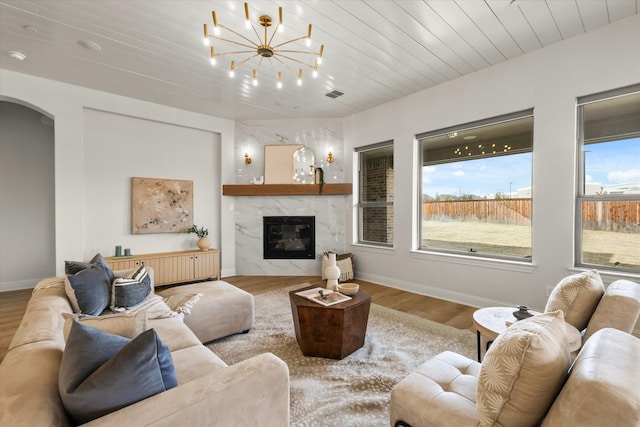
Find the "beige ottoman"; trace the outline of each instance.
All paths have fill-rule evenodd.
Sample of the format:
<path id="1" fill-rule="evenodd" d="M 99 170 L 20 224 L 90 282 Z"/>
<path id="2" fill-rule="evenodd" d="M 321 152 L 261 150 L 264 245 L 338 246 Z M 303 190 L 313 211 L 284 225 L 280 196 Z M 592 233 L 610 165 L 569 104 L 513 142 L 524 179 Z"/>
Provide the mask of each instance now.
<path id="1" fill-rule="evenodd" d="M 441 353 L 419 366 L 416 371 L 412 373 L 397 384 L 391 392 L 390 405 L 390 416 L 391 426 L 431 427 L 440 426 L 475 427 L 479 425 L 479 418 L 476 411 L 476 391 L 477 379 L 481 364 L 454 352 L 446 351 Z"/>
<path id="2" fill-rule="evenodd" d="M 175 295 L 198 294 L 203 295 L 191 310 L 190 314 L 185 315 L 184 322 L 203 343 L 237 333 L 246 332 L 252 327 L 254 319 L 254 300 L 253 295 L 224 281 L 210 281 L 178 286 L 155 292 L 159 295 L 166 297 Z"/>

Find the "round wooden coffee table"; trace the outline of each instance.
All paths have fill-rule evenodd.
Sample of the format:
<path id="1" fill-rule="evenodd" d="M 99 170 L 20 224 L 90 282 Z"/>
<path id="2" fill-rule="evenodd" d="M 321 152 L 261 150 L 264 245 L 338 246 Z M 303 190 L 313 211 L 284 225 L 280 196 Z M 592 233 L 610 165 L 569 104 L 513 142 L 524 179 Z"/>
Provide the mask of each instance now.
<path id="1" fill-rule="evenodd" d="M 477 341 L 478 361 L 481 362 L 481 335 L 487 339 L 487 349 L 496 337 L 508 327 L 507 322 L 513 323 L 517 320 L 513 317 L 513 312 L 518 310 L 514 307 L 489 307 L 476 310 L 473 314 L 473 323 L 477 336 Z M 534 315 L 540 313 L 530 310 L 528 311 Z"/>

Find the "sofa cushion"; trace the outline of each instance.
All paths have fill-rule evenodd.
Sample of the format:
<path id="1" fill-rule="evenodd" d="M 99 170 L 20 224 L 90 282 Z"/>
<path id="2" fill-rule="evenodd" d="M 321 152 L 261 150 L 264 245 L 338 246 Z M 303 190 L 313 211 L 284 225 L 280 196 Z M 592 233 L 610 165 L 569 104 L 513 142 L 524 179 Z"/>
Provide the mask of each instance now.
<path id="1" fill-rule="evenodd" d="M 97 315 L 101 314 L 103 310 L 109 306 L 110 298 L 111 282 L 107 271 L 103 264 L 99 263 L 95 263 L 88 268 L 80 271 L 74 274 L 67 274 L 65 277 L 65 291 L 73 307 L 75 312 L 92 315 Z"/>
<path id="2" fill-rule="evenodd" d="M 486 354 L 481 366 L 478 381 L 476 403 L 481 426 L 515 426 L 524 427 L 537 425 L 549 408 L 565 381 L 570 363 L 569 351 L 566 340 L 565 324 L 562 311 L 541 314 L 515 323 L 498 336 Z"/>
<path id="3" fill-rule="evenodd" d="M 104 258 L 99 252 L 88 263 L 77 261 L 65 261 L 65 274 L 76 274 L 83 270 L 90 268 L 94 264 L 98 263 L 103 265 L 109 277 L 111 283 L 114 279 L 114 274 L 109 265 Z"/>
<path id="4" fill-rule="evenodd" d="M 88 325 L 109 333 L 132 339 L 147 330 L 147 313 L 144 309 L 139 311 L 130 313 L 118 313 L 109 315 L 95 316 L 61 313 L 65 320 L 63 329 L 65 341 L 68 340 L 68 336 L 73 322 L 77 321 L 83 324 Z"/>
<path id="5" fill-rule="evenodd" d="M 542 427 L 567 426 L 594 427 L 598 426 L 637 427 L 640 422 L 640 366 L 638 358 L 640 351 L 640 339 L 621 331 L 610 328 L 605 328 L 598 331 L 585 343 L 571 369 L 569 378 L 547 414 Z"/>
<path id="6" fill-rule="evenodd" d="M 598 272 L 594 270 L 568 276 L 559 282 L 553 290 L 549 297 L 545 308 L 545 312 L 549 312 L 558 310 L 562 310 L 566 321 L 581 331 L 585 329 L 604 292 L 604 285 Z"/>
<path id="7" fill-rule="evenodd" d="M 143 264 L 130 277 L 124 278 L 116 278 L 113 282 L 111 300 L 111 310 L 115 312 L 129 309 L 143 302 L 151 294 L 151 280 Z"/>
<path id="8" fill-rule="evenodd" d="M 105 332 L 78 322 L 73 322 L 62 358 L 59 375 L 59 391 L 65 409 L 75 423 L 82 424 L 128 405 L 177 386 L 175 371 L 170 352 L 153 329 L 144 332 L 132 340 Z"/>

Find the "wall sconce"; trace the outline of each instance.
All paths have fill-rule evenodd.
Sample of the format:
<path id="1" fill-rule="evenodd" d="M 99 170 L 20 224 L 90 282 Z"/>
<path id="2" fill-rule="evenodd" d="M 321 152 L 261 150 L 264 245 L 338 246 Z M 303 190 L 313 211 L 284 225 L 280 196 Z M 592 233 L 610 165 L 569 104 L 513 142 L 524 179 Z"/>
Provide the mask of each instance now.
<path id="1" fill-rule="evenodd" d="M 334 160 L 334 156 L 332 152 L 333 151 L 329 151 L 327 157 L 327 163 L 331 164 L 332 163 L 333 163 L 335 159 Z"/>
<path id="2" fill-rule="evenodd" d="M 245 165 L 248 165 L 252 163 L 252 160 L 247 152 L 246 154 L 245 152 L 244 157 L 244 161 Z"/>

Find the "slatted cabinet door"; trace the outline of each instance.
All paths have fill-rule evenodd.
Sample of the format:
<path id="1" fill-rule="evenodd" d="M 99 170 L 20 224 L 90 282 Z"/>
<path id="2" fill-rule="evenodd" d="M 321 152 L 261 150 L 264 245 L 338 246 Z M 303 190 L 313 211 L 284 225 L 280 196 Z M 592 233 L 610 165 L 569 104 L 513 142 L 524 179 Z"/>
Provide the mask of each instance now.
<path id="1" fill-rule="evenodd" d="M 193 255 L 194 259 L 194 274 L 195 280 L 212 278 L 219 279 L 219 252 L 203 251 Z M 213 271 L 214 275 L 211 275 Z"/>

